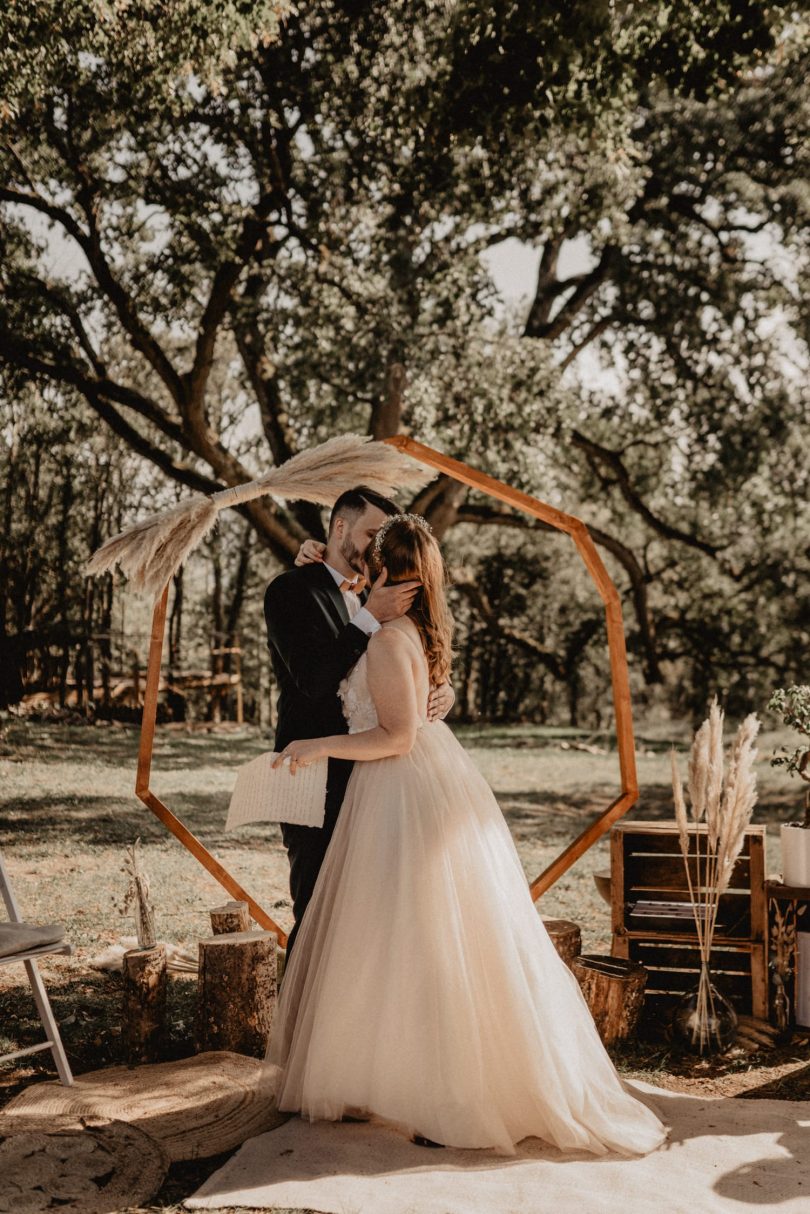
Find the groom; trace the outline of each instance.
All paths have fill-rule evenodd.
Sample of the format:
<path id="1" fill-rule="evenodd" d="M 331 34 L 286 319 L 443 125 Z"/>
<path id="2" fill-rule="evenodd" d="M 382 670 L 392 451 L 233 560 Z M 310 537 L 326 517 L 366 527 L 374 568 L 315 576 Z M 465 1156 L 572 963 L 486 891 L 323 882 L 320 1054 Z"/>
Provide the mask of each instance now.
<path id="1" fill-rule="evenodd" d="M 264 604 L 268 643 L 279 693 L 275 749 L 279 751 L 293 740 L 348 732 L 338 693 L 338 684 L 364 652 L 371 636 L 384 622 L 406 614 L 421 583 L 414 580 L 386 586 L 387 574 L 383 571 L 368 592 L 364 587 L 362 560 L 387 516 L 401 512 L 395 502 L 361 485 L 339 496 L 331 512 L 327 542 L 324 548 L 309 540 L 301 549 L 296 567 L 277 576 L 266 588 Z M 287 942 L 288 961 L 336 823 L 353 762 L 329 758 L 324 825 L 320 828 L 281 823 L 282 835 L 290 863 L 290 888 L 293 901 L 294 925 Z M 444 717 L 454 702 L 454 694 L 448 683 L 431 691 L 428 709 L 429 718 Z"/>

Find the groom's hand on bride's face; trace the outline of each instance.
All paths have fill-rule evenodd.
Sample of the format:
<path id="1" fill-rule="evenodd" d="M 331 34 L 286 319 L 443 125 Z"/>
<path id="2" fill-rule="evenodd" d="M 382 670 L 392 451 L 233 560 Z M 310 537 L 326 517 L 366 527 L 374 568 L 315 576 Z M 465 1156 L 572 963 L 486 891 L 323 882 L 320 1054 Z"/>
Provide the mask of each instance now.
<path id="1" fill-rule="evenodd" d="M 429 721 L 444 719 L 452 707 L 455 701 L 455 694 L 453 688 L 447 681 L 431 689 L 428 699 L 427 715 Z"/>
<path id="2" fill-rule="evenodd" d="M 421 585 L 419 579 L 387 584 L 387 569 L 384 567 L 372 586 L 364 607 L 381 623 L 400 617 L 408 611 Z"/>
<path id="3" fill-rule="evenodd" d="M 297 566 L 303 566 L 311 563 L 322 562 L 326 544 L 308 538 L 300 547 L 294 563 Z"/>

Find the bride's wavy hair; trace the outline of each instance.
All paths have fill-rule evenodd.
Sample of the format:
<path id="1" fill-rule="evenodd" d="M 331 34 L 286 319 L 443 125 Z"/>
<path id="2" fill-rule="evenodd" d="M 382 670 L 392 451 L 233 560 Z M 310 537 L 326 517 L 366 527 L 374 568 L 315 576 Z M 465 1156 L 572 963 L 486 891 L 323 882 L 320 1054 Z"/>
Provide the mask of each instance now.
<path id="1" fill-rule="evenodd" d="M 448 579 L 445 563 L 438 543 L 425 524 L 415 516 L 397 515 L 386 521 L 376 543 L 371 545 L 367 559 L 372 577 L 376 579 L 384 565 L 388 572 L 387 584 L 415 579 L 422 583 L 407 614 L 414 621 L 421 635 L 432 683 L 437 685 L 448 679 L 452 661 L 452 641 L 454 622 L 446 598 Z"/>

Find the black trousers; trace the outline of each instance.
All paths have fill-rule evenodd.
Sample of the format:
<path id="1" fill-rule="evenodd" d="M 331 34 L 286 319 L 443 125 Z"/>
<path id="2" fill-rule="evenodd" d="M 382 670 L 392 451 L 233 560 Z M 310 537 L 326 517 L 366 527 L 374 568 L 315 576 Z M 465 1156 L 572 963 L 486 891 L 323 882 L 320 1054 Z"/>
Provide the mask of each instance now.
<path id="1" fill-rule="evenodd" d="M 281 823 L 282 837 L 290 862 L 290 890 L 293 903 L 294 925 L 287 940 L 285 969 L 289 961 L 301 922 L 312 895 L 328 846 L 333 834 L 351 770 L 351 764 L 341 763 L 341 769 L 334 776 L 330 773 L 326 799 L 324 822 L 323 827 L 311 827 L 287 823 Z"/>

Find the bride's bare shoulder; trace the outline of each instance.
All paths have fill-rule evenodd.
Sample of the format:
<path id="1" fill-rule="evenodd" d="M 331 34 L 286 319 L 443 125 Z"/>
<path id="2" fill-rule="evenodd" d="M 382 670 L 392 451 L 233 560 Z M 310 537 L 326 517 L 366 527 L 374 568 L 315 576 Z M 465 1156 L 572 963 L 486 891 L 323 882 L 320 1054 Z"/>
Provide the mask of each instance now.
<path id="1" fill-rule="evenodd" d="M 370 640 L 369 649 L 374 645 L 380 652 L 384 649 L 391 652 L 410 650 L 414 643 L 421 648 L 421 640 L 418 628 L 410 618 L 405 616 L 384 622 L 379 630 L 374 633 Z"/>
<path id="2" fill-rule="evenodd" d="M 397 618 L 384 622 L 381 627 L 375 635 L 379 636 L 384 633 L 391 635 L 397 634 L 415 641 L 421 645 L 421 639 L 419 629 L 413 620 L 408 616 L 402 616 Z"/>

